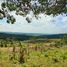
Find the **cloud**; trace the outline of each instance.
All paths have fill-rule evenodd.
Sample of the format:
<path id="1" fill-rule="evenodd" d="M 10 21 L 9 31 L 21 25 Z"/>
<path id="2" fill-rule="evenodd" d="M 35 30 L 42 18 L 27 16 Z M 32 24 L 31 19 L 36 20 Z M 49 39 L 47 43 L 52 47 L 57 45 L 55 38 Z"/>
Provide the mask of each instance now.
<path id="1" fill-rule="evenodd" d="M 9 13 L 14 16 L 16 19 L 16 20 L 15 24 L 9 24 L 5 21 L 8 19 L 4 18 L 3 20 L 0 20 L 0 32 L 15 32 L 28 33 L 38 33 L 51 34 L 56 34 L 63 33 L 67 33 L 67 16 L 65 14 L 61 15 L 60 15 L 53 17 L 53 15 L 48 16 L 48 15 L 43 14 L 39 14 L 38 17 L 40 18 L 37 19 L 35 18 L 31 10 L 30 14 L 27 15 L 27 17 L 30 17 L 32 22 L 30 23 L 28 23 L 25 19 L 27 18 L 19 15 L 17 16 L 15 13 L 15 11 Z M 1 5 L 2 0 L 1 2 L 0 0 L 0 5 Z M 0 8 L 1 8 L 2 7 L 0 7 Z"/>
<path id="2" fill-rule="evenodd" d="M 15 24 L 10 24 L 6 23 L 6 18 L 5 18 L 2 20 L 0 20 L 0 32 L 15 32 L 28 33 L 38 33 L 51 34 L 65 33 L 67 33 L 67 28 L 66 30 L 67 26 L 67 16 L 63 15 L 60 15 L 53 17 L 53 15 L 48 16 L 48 15 L 43 14 L 39 14 L 38 18 L 39 16 L 39 19 L 36 19 L 32 13 L 26 16 L 30 16 L 28 17 L 32 18 L 32 21 L 33 22 L 29 23 L 24 19 L 27 17 L 23 17 L 19 15 L 18 16 L 14 13 L 16 12 L 14 11 L 9 14 L 13 15 L 15 15 L 13 16 L 17 19 L 16 20 Z"/>

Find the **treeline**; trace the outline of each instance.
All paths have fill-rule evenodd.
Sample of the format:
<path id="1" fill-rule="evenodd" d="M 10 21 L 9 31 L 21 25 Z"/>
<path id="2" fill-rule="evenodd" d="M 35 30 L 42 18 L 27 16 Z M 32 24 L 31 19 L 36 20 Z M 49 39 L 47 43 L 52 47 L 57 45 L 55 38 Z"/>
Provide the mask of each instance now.
<path id="1" fill-rule="evenodd" d="M 52 39 L 44 38 L 36 37 L 32 37 L 26 40 L 24 40 L 13 38 L 0 38 L 0 47 L 9 47 L 7 46 L 11 47 L 14 46 L 12 45 L 19 46 L 20 44 L 27 43 L 34 43 L 32 44 L 37 43 L 50 43 L 50 45 L 59 45 L 57 46 L 62 45 L 66 45 L 67 43 L 67 34 L 65 34 L 62 39 L 61 37 L 59 38 L 55 38 L 57 39 L 51 38 Z"/>

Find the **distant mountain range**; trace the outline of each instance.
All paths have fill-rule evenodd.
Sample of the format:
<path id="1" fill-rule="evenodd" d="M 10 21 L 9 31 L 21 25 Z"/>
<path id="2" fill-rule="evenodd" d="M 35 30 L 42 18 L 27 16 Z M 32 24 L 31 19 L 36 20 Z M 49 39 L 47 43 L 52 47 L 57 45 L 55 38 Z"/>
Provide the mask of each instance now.
<path id="1" fill-rule="evenodd" d="M 39 38 L 45 38 L 52 39 L 53 38 L 54 39 L 59 38 L 63 38 L 64 34 L 49 34 L 45 35 L 47 34 L 34 33 L 11 33 L 1 32 L 0 35 L 0 40 L 2 38 L 6 39 L 4 38 L 14 38 L 20 40 L 28 40 L 34 38 L 34 37 Z"/>

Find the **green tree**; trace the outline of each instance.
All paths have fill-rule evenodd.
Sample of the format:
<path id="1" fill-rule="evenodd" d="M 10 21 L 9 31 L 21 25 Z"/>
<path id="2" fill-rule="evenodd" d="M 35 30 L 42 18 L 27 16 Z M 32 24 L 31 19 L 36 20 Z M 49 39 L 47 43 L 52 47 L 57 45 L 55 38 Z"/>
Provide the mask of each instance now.
<path id="1" fill-rule="evenodd" d="M 41 13 L 44 13 L 48 15 L 53 14 L 54 16 L 58 14 L 63 14 L 63 13 L 67 14 L 67 0 L 38 0 L 37 4 L 35 1 L 34 5 L 31 4 L 31 0 L 18 0 L 18 4 L 17 4 L 13 2 L 9 3 L 6 2 L 7 5 L 6 8 L 7 6 L 10 11 L 17 10 L 18 7 L 20 9 L 18 10 L 25 12 L 26 15 L 31 9 L 33 11 L 34 15 L 37 15 Z M 30 22 L 30 21 L 27 17 L 26 19 L 28 22 L 29 24 Z M 6 4 L 2 3 L 2 7 L 5 7 L 5 5 Z M 15 21 L 15 20 L 14 18 L 12 21 L 12 25 Z M 8 20 L 7 22 L 9 23 L 11 21 Z M 40 5 L 41 6 L 38 6 L 38 2 Z M 16 5 L 20 4 L 19 7 Z M 34 1 L 35 0 L 33 0 L 33 1 Z M 23 5 L 23 6 L 22 7 L 22 5 Z M 26 5 L 27 5 L 27 6 L 26 7 Z"/>

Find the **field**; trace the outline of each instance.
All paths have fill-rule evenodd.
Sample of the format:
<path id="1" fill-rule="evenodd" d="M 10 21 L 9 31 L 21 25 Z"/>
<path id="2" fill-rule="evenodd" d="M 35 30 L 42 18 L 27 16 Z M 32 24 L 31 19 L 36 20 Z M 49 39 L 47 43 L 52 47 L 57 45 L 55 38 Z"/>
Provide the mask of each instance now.
<path id="1" fill-rule="evenodd" d="M 0 67 L 67 67 L 67 45 L 65 44 L 64 46 L 64 43 L 62 39 L 51 39 L 41 40 L 43 39 L 39 40 L 32 40 L 24 41 L 10 40 L 6 39 L 8 40 L 0 39 Z"/>

